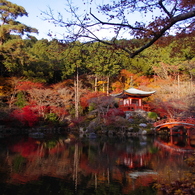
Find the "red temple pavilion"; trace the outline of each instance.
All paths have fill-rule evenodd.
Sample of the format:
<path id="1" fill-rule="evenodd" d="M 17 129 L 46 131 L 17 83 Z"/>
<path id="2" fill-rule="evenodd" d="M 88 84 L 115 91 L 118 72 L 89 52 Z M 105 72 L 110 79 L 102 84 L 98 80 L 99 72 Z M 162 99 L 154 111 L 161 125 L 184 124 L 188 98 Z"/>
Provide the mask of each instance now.
<path id="1" fill-rule="evenodd" d="M 144 103 L 143 98 L 148 97 L 153 94 L 155 93 L 155 91 L 151 91 L 151 92 L 144 91 L 134 88 L 130 88 L 118 94 L 113 94 L 114 97 L 119 98 L 119 108 L 126 112 L 130 111 L 128 112 L 139 110 L 146 111 L 146 112 L 150 111 L 150 106 L 146 103 Z"/>

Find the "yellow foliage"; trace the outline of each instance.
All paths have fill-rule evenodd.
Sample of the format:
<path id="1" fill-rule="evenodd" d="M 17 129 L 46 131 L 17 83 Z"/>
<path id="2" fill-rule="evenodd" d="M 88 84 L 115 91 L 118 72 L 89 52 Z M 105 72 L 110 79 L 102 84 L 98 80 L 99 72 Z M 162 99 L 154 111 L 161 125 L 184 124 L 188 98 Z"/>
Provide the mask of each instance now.
<path id="1" fill-rule="evenodd" d="M 3 90 L 3 86 L 0 86 L 0 96 L 4 96 Z"/>
<path id="2" fill-rule="evenodd" d="M 0 77 L 0 84 L 1 82 L 0 91 L 0 96 L 6 96 L 10 94 L 14 89 L 15 85 L 18 80 L 17 78 L 13 77 Z"/>
<path id="3" fill-rule="evenodd" d="M 5 94 L 3 88 L 3 86 L 0 86 L 0 96 L 4 96 Z"/>
<path id="4" fill-rule="evenodd" d="M 108 82 L 104 81 L 98 81 L 97 85 L 98 84 L 99 85 L 106 84 Z"/>
<path id="5" fill-rule="evenodd" d="M 115 81 L 117 82 L 112 83 L 111 88 L 112 86 L 112 90 L 119 92 L 120 91 L 123 89 L 123 84 L 119 81 Z"/>

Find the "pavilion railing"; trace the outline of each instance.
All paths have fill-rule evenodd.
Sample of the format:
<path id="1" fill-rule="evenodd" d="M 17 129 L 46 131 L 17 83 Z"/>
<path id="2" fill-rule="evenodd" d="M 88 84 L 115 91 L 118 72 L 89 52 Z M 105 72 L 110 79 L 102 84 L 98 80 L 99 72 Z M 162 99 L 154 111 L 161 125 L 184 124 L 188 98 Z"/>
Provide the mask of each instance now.
<path id="1" fill-rule="evenodd" d="M 148 104 L 144 104 L 140 106 L 135 104 L 125 104 L 123 105 L 119 105 L 120 108 L 124 111 L 130 111 L 141 110 L 148 111 L 146 112 L 150 111 L 150 106 Z"/>

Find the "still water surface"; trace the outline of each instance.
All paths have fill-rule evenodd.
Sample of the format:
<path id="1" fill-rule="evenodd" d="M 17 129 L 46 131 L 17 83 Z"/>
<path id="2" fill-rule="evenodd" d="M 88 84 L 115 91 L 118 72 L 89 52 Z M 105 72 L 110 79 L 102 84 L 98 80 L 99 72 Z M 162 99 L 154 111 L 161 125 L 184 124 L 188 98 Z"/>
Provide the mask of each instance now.
<path id="1" fill-rule="evenodd" d="M 151 185 L 155 182 L 166 180 L 172 180 L 180 178 L 190 169 L 184 160 L 194 149 L 193 141 L 190 141 L 181 137 L 173 137 L 171 140 L 168 136 L 163 138 L 150 136 L 132 137 L 127 138 L 123 137 L 115 137 L 111 138 L 104 136 L 91 139 L 87 138 L 79 138 L 72 136 L 52 135 L 47 137 L 39 138 L 24 136 L 16 136 L 0 138 L 0 195 L 18 195 L 39 195 L 43 194 L 52 195 L 56 194 L 71 195 L 75 194 L 82 195 L 105 195 L 142 194 L 147 195 L 158 194 Z"/>

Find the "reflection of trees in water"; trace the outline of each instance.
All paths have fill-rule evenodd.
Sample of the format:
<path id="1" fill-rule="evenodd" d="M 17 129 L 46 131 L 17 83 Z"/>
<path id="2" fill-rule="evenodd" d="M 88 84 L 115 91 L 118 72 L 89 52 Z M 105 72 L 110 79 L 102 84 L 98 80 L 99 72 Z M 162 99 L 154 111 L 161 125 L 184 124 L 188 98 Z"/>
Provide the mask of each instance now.
<path id="1" fill-rule="evenodd" d="M 5 144 L 3 144 L 0 140 L 0 183 L 1 183 L 8 180 L 9 178 L 9 173 L 10 167 L 8 163 L 6 161 L 6 156 L 7 148 Z"/>
<path id="2" fill-rule="evenodd" d="M 47 176 L 70 180 L 70 181 L 74 180 L 76 185 L 83 182 L 83 176 L 89 179 L 88 183 L 92 185 L 92 182 L 96 187 L 99 182 L 103 182 L 110 183 L 110 180 L 122 181 L 126 171 L 119 169 L 119 168 L 116 162 L 123 157 L 124 153 L 135 152 L 139 154 L 145 150 L 143 146 L 139 145 L 137 139 L 135 145 L 132 145 L 132 140 L 122 143 L 113 143 L 94 141 L 74 141 L 67 144 L 67 139 L 51 140 L 47 142 L 42 141 L 30 138 L 27 139 L 22 139 L 11 145 L 9 145 L 9 151 L 7 154 L 6 162 L 9 162 L 9 166 L 11 177 L 7 182 L 11 183 L 18 182 L 28 182 L 32 180 L 35 180 L 43 176 L 47 175 Z"/>
<path id="3" fill-rule="evenodd" d="M 59 139 L 47 141 L 43 141 L 30 138 L 23 140 L 18 140 L 18 142 L 10 146 L 9 147 L 9 152 L 3 153 L 4 159 L 6 156 L 6 162 L 9 162 L 10 179 L 5 179 L 9 183 L 14 183 L 21 182 L 25 183 L 34 180 L 38 180 L 46 176 L 61 179 L 69 182 L 74 189 L 78 191 L 81 186 L 84 188 L 100 188 L 102 184 L 111 186 L 115 182 L 123 189 L 133 190 L 132 186 L 132 182 L 135 183 L 134 187 L 149 185 L 153 177 L 145 175 L 144 179 L 138 178 L 135 182 L 128 174 L 138 170 L 143 172 L 145 168 L 153 170 L 158 172 L 165 177 L 167 173 L 167 167 L 173 171 L 178 172 L 179 169 L 185 169 L 182 157 L 173 154 L 161 149 L 157 150 L 153 145 L 153 139 L 139 137 L 141 138 L 128 138 L 122 141 L 117 139 L 111 141 L 91 140 L 77 140 Z M 22 163 L 22 166 L 18 166 L 18 170 L 14 169 L 15 163 Z M 22 161 L 19 160 L 21 156 L 26 160 Z"/>
<path id="4" fill-rule="evenodd" d="M 158 155 L 154 156 L 153 155 L 152 162 L 156 164 L 154 165 L 156 169 L 159 174 L 159 176 L 161 179 L 170 181 L 180 179 L 189 171 L 190 171 L 190 168 L 185 161 L 186 157 L 190 156 L 193 151 L 191 146 L 187 148 L 187 143 L 185 139 L 185 137 L 179 136 L 170 137 L 166 136 L 167 137 L 159 137 L 155 140 L 154 144 L 158 149 L 159 150 Z"/>

